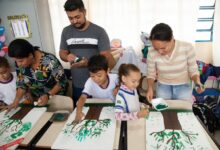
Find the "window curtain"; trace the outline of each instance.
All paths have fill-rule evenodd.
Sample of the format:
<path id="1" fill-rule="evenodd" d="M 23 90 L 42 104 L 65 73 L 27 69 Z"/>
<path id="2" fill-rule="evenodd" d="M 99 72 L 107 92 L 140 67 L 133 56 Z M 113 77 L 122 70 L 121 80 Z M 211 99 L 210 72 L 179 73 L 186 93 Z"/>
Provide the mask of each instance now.
<path id="1" fill-rule="evenodd" d="M 218 66 L 220 66 L 220 58 L 219 60 L 220 52 L 220 43 L 219 45 L 220 39 L 220 18 L 219 20 L 220 16 L 220 1 L 218 0 L 216 0 L 215 9 L 214 23 L 213 28 L 213 43 L 212 41 L 213 47 L 213 65 Z"/>
<path id="2" fill-rule="evenodd" d="M 143 48 L 143 44 L 140 38 L 141 31 L 145 32 L 150 33 L 152 27 L 156 24 L 162 22 L 169 24 L 173 30 L 174 34 L 174 38 L 191 42 L 193 43 L 195 40 L 196 25 L 198 9 L 199 0 L 83 0 L 87 11 L 87 19 L 96 24 L 101 26 L 105 29 L 109 36 L 110 40 L 116 38 L 121 39 L 123 47 L 128 47 L 132 46 L 137 53 L 137 54 L 141 54 L 141 49 Z M 58 55 L 61 34 L 63 27 L 69 25 L 69 22 L 65 12 L 63 6 L 66 0 L 48 0 L 49 4 L 50 13 L 52 22 L 52 26 L 56 53 Z"/>

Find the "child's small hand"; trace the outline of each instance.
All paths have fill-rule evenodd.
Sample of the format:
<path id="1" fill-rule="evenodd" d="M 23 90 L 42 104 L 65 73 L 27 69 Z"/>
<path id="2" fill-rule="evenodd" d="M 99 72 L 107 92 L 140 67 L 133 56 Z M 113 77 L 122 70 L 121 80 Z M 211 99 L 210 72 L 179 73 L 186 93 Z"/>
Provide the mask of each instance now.
<path id="1" fill-rule="evenodd" d="M 83 119 L 85 115 L 83 112 L 77 112 L 76 114 L 75 121 L 80 122 L 82 119 L 83 121 Z"/>
<path id="2" fill-rule="evenodd" d="M 145 109 L 141 109 L 138 113 L 138 115 L 137 113 L 138 118 L 144 118 L 148 116 L 149 115 L 149 111 L 146 107 Z"/>
<path id="3" fill-rule="evenodd" d="M 6 114 L 10 112 L 12 109 L 16 109 L 17 108 L 19 103 L 16 101 L 13 102 L 13 103 L 7 106 L 6 105 L 4 109 L 8 109 L 7 110 Z"/>

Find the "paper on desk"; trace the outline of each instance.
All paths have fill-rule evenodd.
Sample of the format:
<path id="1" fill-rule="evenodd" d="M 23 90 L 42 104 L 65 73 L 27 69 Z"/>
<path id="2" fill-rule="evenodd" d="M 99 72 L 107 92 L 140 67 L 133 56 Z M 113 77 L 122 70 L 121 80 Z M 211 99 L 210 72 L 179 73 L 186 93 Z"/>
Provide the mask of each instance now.
<path id="1" fill-rule="evenodd" d="M 112 150 L 113 148 L 115 133 L 116 126 L 116 122 L 114 114 L 114 107 L 103 107 L 100 115 L 98 120 L 84 120 L 78 124 L 70 124 L 74 121 L 76 113 L 76 108 L 74 111 L 69 117 L 68 121 L 67 122 L 62 130 L 59 134 L 52 146 L 52 149 L 68 149 L 87 150 L 88 148 L 91 150 Z M 89 109 L 89 107 L 83 107 L 83 113 L 86 115 Z"/>
<path id="2" fill-rule="evenodd" d="M 0 130 L 0 147 L 3 146 L 4 148 L 6 145 L 9 149 L 16 149 L 20 142 L 22 142 L 23 139 L 26 135 L 31 129 L 41 116 L 46 110 L 45 106 L 40 108 L 34 108 L 21 120 L 15 120 L 11 119 L 6 115 L 0 119 L 0 125 L 1 123 Z M 9 147 L 7 146 L 11 146 L 12 147 Z M 12 116 L 11 113 L 10 115 Z M 21 107 L 20 109 L 22 109 Z"/>

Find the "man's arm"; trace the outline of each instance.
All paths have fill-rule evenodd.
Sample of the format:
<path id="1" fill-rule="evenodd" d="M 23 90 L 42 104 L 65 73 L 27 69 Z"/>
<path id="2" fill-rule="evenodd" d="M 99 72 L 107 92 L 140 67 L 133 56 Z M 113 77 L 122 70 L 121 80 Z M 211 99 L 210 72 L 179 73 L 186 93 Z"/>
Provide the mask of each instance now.
<path id="1" fill-rule="evenodd" d="M 100 55 L 103 55 L 107 58 L 108 62 L 108 63 L 110 70 L 114 67 L 116 63 L 111 53 L 110 54 L 110 50 L 106 50 L 106 51 L 99 52 L 102 54 Z"/>

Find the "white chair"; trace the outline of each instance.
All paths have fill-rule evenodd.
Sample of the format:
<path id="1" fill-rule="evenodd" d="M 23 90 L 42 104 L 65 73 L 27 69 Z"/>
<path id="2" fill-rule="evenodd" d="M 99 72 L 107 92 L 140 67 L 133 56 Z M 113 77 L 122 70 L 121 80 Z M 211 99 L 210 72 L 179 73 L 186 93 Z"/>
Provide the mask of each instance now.
<path id="1" fill-rule="evenodd" d="M 61 110 L 66 110 L 70 112 L 70 114 L 73 110 L 74 108 L 73 104 L 74 106 L 73 102 L 72 98 L 71 98 L 67 96 L 58 95 L 54 95 L 49 101 L 48 103 L 49 105 L 48 110 L 49 112 L 53 112 Z"/>

